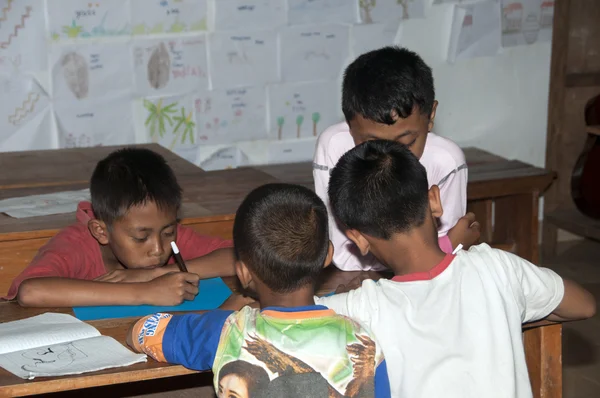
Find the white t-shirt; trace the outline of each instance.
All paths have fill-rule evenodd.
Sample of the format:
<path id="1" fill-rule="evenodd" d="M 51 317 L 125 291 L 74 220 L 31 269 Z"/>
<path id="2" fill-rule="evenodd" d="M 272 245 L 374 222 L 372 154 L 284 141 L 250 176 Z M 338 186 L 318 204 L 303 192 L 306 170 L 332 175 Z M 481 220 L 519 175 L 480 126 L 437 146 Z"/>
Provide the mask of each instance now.
<path id="1" fill-rule="evenodd" d="M 447 257 L 429 272 L 396 277 L 392 280 L 364 281 L 361 288 L 347 293 L 316 299 L 317 304 L 325 305 L 338 313 L 355 319 L 371 329 L 382 347 L 387 364 L 392 396 L 406 398 L 517 398 L 532 397 L 522 338 L 522 323 L 538 320 L 547 316 L 561 303 L 564 293 L 563 280 L 552 270 L 536 266 L 512 254 L 481 244 Z"/>
<path id="2" fill-rule="evenodd" d="M 385 269 L 373 256 L 361 256 L 353 244 L 338 226 L 333 216 L 327 192 L 330 176 L 330 172 L 344 154 L 355 146 L 354 142 L 350 133 L 348 124 L 344 122 L 332 126 L 327 129 L 319 136 L 313 162 L 313 173 L 316 194 L 326 203 L 329 216 L 329 228 L 330 238 L 334 247 L 334 265 L 343 270 L 358 270 Z M 429 186 L 435 185 L 439 186 L 443 210 L 443 214 L 440 220 L 439 237 L 445 237 L 447 233 L 466 212 L 466 194 L 468 175 L 467 166 L 463 152 L 454 142 L 429 132 L 420 162 L 426 169 Z M 440 241 L 440 247 L 447 252 L 451 252 L 451 245 L 448 238 Z"/>

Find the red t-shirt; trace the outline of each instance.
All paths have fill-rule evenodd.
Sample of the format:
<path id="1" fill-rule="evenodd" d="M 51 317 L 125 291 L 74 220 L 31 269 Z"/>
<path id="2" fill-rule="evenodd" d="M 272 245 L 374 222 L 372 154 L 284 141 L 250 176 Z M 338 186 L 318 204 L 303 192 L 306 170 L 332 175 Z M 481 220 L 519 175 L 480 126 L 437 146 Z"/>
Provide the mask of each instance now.
<path id="1" fill-rule="evenodd" d="M 16 297 L 20 284 L 26 279 L 38 277 L 59 277 L 77 279 L 92 280 L 106 273 L 99 245 L 88 229 L 87 222 L 95 217 L 90 202 L 80 202 L 76 212 L 77 223 L 63 229 L 43 246 L 29 265 L 13 282 L 7 295 L 2 299 L 11 300 Z M 188 260 L 203 256 L 215 250 L 232 246 L 231 240 L 224 240 L 220 238 L 204 236 L 197 233 L 191 228 L 178 225 L 176 243 L 184 260 Z M 174 259 L 170 258 L 169 264 L 173 263 Z"/>

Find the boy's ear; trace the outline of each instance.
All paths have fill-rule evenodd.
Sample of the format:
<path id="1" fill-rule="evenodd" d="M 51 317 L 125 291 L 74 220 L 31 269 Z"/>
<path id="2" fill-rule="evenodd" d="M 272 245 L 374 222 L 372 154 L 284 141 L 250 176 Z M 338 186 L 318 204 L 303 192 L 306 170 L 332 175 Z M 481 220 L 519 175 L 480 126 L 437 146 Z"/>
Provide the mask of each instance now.
<path id="1" fill-rule="evenodd" d="M 245 263 L 241 261 L 237 260 L 235 263 L 235 268 L 236 274 L 244 290 L 247 290 L 253 280 L 252 275 Z"/>
<path id="2" fill-rule="evenodd" d="M 332 263 L 333 259 L 334 249 L 333 245 L 331 241 L 329 241 L 327 254 L 323 267 L 324 268 L 328 267 Z"/>
<path id="3" fill-rule="evenodd" d="M 370 245 L 367 239 L 359 232 L 356 230 L 350 229 L 346 231 L 346 235 L 349 239 L 353 241 L 360 251 L 362 256 L 364 256 L 368 254 L 370 250 Z"/>
<path id="4" fill-rule="evenodd" d="M 429 132 L 433 130 L 434 125 L 434 121 L 436 113 L 436 110 L 438 105 L 438 101 L 436 100 L 435 99 L 432 108 L 432 110 L 429 116 L 428 130 Z"/>
<path id="5" fill-rule="evenodd" d="M 109 241 L 108 234 L 108 228 L 104 222 L 96 219 L 88 221 L 88 228 L 93 237 L 97 240 L 100 245 L 107 245 Z"/>
<path id="6" fill-rule="evenodd" d="M 443 213 L 443 208 L 441 202 L 440 191 L 438 185 L 434 185 L 429 189 L 428 194 L 429 204 L 432 215 L 436 218 L 440 218 Z"/>

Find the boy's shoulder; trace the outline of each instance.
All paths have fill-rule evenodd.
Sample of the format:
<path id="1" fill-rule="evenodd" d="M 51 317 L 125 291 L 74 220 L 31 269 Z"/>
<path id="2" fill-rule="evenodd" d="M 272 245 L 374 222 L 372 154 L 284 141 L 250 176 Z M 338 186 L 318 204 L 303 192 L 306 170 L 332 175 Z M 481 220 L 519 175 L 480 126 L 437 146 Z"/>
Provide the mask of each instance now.
<path id="1" fill-rule="evenodd" d="M 316 146 L 315 159 L 318 162 L 325 162 L 329 159 L 333 160 L 335 163 L 327 166 L 333 166 L 343 154 L 355 146 L 350 131 L 348 124 L 345 121 L 337 124 L 330 126 L 319 135 Z"/>
<path id="2" fill-rule="evenodd" d="M 466 166 L 466 160 L 463 151 L 456 143 L 449 139 L 438 135 L 434 133 L 429 133 L 427 139 L 421 161 L 426 166 L 435 163 L 456 169 L 462 166 Z"/>

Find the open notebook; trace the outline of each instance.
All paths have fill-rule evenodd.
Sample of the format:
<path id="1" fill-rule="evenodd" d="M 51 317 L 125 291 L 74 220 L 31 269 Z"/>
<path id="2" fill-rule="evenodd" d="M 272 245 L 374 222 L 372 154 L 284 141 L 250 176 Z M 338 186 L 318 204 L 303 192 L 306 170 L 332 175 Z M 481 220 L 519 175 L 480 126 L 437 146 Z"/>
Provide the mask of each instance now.
<path id="1" fill-rule="evenodd" d="M 126 366 L 137 363 L 146 361 L 146 356 L 141 354 L 134 354 L 111 337 L 102 336 L 97 329 L 67 314 L 51 313 L 44 314 L 22 320 L 0 324 L 0 366 L 10 372 L 24 379 L 32 379 L 39 376 L 59 376 L 96 371 L 109 368 Z"/>

